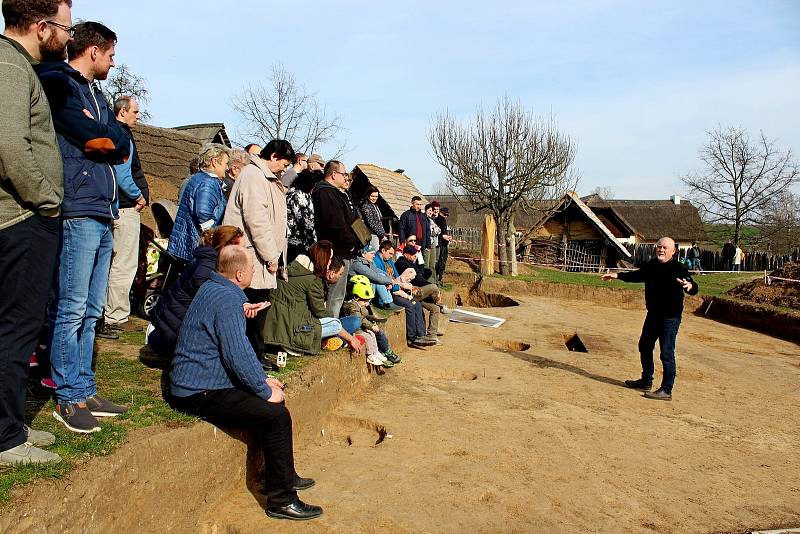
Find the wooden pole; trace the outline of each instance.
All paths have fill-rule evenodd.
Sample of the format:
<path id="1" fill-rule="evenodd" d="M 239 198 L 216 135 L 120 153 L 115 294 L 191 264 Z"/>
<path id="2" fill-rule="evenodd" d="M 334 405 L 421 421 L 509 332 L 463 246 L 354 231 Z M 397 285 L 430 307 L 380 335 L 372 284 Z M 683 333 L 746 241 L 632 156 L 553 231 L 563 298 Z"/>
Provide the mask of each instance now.
<path id="1" fill-rule="evenodd" d="M 496 231 L 496 224 L 492 214 L 486 214 L 484 219 L 482 240 L 481 259 L 480 271 L 482 275 L 489 275 L 494 274 L 495 247 Z"/>

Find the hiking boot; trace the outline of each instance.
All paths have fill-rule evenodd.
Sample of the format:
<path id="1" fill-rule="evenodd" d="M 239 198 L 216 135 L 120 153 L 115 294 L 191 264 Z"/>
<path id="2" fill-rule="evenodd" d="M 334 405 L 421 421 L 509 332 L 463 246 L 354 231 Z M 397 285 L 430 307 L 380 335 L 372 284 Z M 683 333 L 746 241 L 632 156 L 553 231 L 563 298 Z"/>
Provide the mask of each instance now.
<path id="1" fill-rule="evenodd" d="M 381 361 L 381 365 L 386 368 L 392 368 L 394 365 L 390 360 L 383 355 L 379 353 L 378 354 L 379 358 L 380 357 Z"/>
<path id="2" fill-rule="evenodd" d="M 394 364 L 398 364 L 402 362 L 401 358 L 391 349 L 388 349 L 384 354 L 385 358 L 387 359 Z"/>
<path id="3" fill-rule="evenodd" d="M 97 420 L 87 407 L 85 403 L 79 403 L 75 404 L 57 404 L 53 414 L 54 418 L 64 424 L 66 428 L 73 432 L 82 433 L 88 433 L 99 432 L 101 428 Z"/>
<path id="4" fill-rule="evenodd" d="M 118 331 L 114 329 L 109 325 L 104 322 L 98 324 L 95 333 L 97 337 L 110 340 L 115 340 L 119 339 Z"/>
<path id="5" fill-rule="evenodd" d="M 652 384 L 651 382 L 648 382 L 643 379 L 636 380 L 625 380 L 625 386 L 629 388 L 644 391 L 650 391 Z"/>
<path id="6" fill-rule="evenodd" d="M 335 351 L 339 349 L 343 346 L 344 342 L 339 336 L 335 336 L 323 340 L 322 345 L 322 349 L 329 351 Z"/>
<path id="7" fill-rule="evenodd" d="M 27 442 L 35 446 L 39 447 L 53 445 L 56 439 L 54 435 L 48 432 L 32 429 L 26 425 L 23 427 L 27 437 Z"/>
<path id="8" fill-rule="evenodd" d="M 61 461 L 61 457 L 56 454 L 37 447 L 30 442 L 25 442 L 13 448 L 0 452 L 0 464 L 9 465 L 18 465 L 34 463 L 42 463 L 57 462 Z"/>
<path id="9" fill-rule="evenodd" d="M 671 393 L 669 393 L 664 390 L 659 388 L 659 389 L 653 392 L 647 391 L 644 393 L 644 397 L 649 399 L 667 401 L 671 401 L 672 399 Z"/>
<path id="10" fill-rule="evenodd" d="M 86 399 L 86 405 L 94 417 L 111 417 L 120 415 L 126 413 L 129 408 L 114 403 L 97 395 L 95 395 Z"/>

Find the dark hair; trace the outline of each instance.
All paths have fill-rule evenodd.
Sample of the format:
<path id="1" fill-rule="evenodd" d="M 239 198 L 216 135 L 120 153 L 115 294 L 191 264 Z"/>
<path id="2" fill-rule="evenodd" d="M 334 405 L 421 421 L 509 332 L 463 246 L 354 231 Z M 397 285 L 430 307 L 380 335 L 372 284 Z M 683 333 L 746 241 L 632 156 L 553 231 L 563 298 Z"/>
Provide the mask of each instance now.
<path id="1" fill-rule="evenodd" d="M 249 153 L 249 151 L 252 147 L 257 146 L 259 146 L 255 143 L 250 143 L 244 147 L 244 150 Z"/>
<path id="2" fill-rule="evenodd" d="M 121 95 L 123 96 L 118 96 L 114 103 L 114 111 L 115 115 L 119 115 L 122 110 L 126 110 L 126 111 L 130 109 L 130 103 L 135 99 L 131 96 L 125 95 Z"/>
<path id="3" fill-rule="evenodd" d="M 293 163 L 295 157 L 295 153 L 293 148 L 289 142 L 285 140 L 275 139 L 269 142 L 261 151 L 260 155 L 261 159 L 270 160 L 274 154 L 279 159 L 284 159 Z"/>
<path id="4" fill-rule="evenodd" d="M 441 207 L 440 203 L 437 201 L 435 200 L 430 203 L 430 206 L 434 208 L 439 207 Z"/>
<path id="5" fill-rule="evenodd" d="M 5 20 L 6 27 L 20 30 L 27 29 L 30 25 L 57 15 L 59 7 L 62 3 L 72 8 L 72 0 L 2 0 L 2 13 Z"/>
<path id="6" fill-rule="evenodd" d="M 344 263 L 343 259 L 337 256 L 333 256 L 328 270 L 335 273 L 342 269 L 344 267 Z"/>
<path id="7" fill-rule="evenodd" d="M 71 59 L 81 56 L 85 51 L 91 47 L 96 46 L 104 52 L 113 46 L 117 41 L 117 37 L 114 32 L 102 24 L 97 22 L 88 21 L 82 22 L 74 26 L 75 32 L 74 39 L 67 44 L 68 57 Z"/>
<path id="8" fill-rule="evenodd" d="M 371 186 L 367 187 L 363 194 L 363 203 L 367 203 L 372 193 L 380 193 L 379 189 L 377 187 L 370 185 Z"/>
<path id="9" fill-rule="evenodd" d="M 227 245 L 231 244 L 232 241 L 244 235 L 243 231 L 238 227 L 230 225 L 223 225 L 204 231 L 201 236 L 200 244 L 213 247 L 218 252 Z"/>
<path id="10" fill-rule="evenodd" d="M 331 242 L 326 240 L 320 240 L 312 245 L 309 252 L 309 256 L 314 266 L 314 274 L 320 278 L 325 278 L 328 268 L 328 264 L 332 257 L 333 253 L 333 246 Z"/>
<path id="11" fill-rule="evenodd" d="M 200 165 L 199 158 L 200 157 L 196 156 L 189 161 L 189 171 L 190 175 L 193 175 L 198 173 L 200 169 Z"/>
<path id="12" fill-rule="evenodd" d="M 306 194 L 310 194 L 315 184 L 323 179 L 323 172 L 320 170 L 315 170 L 305 169 L 300 172 L 292 183 L 291 188 L 299 190 Z"/>
<path id="13" fill-rule="evenodd" d="M 293 164 L 295 164 L 299 163 L 302 159 L 307 157 L 306 154 L 305 154 L 301 152 L 296 152 L 293 160 Z"/>
<path id="14" fill-rule="evenodd" d="M 421 197 L 417 196 L 413 196 L 411 200 L 412 203 L 417 201 L 421 201 L 422 199 Z"/>
<path id="15" fill-rule="evenodd" d="M 340 160 L 329 160 L 324 167 L 324 177 L 326 178 L 334 173 L 339 171 L 339 166 L 344 164 Z"/>
<path id="16" fill-rule="evenodd" d="M 431 203 L 428 204 L 424 206 L 423 211 L 427 211 L 430 207 L 431 209 L 433 208 L 433 204 Z"/>
<path id="17" fill-rule="evenodd" d="M 395 248 L 393 244 L 389 239 L 383 241 L 380 245 L 380 251 L 383 251 Z"/>

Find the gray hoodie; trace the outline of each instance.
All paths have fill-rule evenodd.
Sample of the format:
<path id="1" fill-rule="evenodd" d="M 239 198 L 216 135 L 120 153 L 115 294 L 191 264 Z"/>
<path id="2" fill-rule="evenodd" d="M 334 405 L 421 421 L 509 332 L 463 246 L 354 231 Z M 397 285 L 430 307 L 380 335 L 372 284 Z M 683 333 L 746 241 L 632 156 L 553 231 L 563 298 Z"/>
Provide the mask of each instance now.
<path id="1" fill-rule="evenodd" d="M 62 158 L 57 142 L 49 104 L 38 78 L 32 67 L 36 62 L 19 43 L 0 34 L 0 149 L 0 230 L 10 227 L 38 213 L 47 216 L 58 215 L 64 194 Z"/>

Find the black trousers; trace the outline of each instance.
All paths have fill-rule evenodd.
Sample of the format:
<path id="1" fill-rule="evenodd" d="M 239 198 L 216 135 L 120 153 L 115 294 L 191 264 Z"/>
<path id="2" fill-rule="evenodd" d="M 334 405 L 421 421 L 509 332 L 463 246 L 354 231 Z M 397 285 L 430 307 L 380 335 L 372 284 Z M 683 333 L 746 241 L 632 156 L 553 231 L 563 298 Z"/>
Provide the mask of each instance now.
<path id="1" fill-rule="evenodd" d="M 448 244 L 438 246 L 438 251 L 436 269 L 436 277 L 438 281 L 442 280 L 446 268 L 446 264 L 448 257 Z"/>
<path id="2" fill-rule="evenodd" d="M 56 259 L 60 236 L 60 218 L 49 218 L 36 215 L 10 227 L 0 230 L 0 452 L 9 449 L 27 441 L 23 426 L 25 419 L 26 393 L 30 357 L 36 346 L 45 316 L 45 311 L 54 278 Z"/>
<path id="3" fill-rule="evenodd" d="M 268 307 L 258 313 L 254 318 L 246 320 L 246 334 L 258 358 L 261 358 L 264 353 L 265 348 L 264 337 L 264 329 Z M 269 300 L 271 295 L 271 289 L 259 289 L 245 288 L 244 292 L 250 303 L 257 303 Z"/>
<path id="4" fill-rule="evenodd" d="M 254 395 L 238 389 L 219 390 L 207 391 L 187 397 L 170 397 L 170 404 L 176 409 L 199 417 L 217 426 L 247 429 L 253 431 L 263 452 L 265 468 L 265 480 L 264 487 L 270 505 L 280 506 L 292 502 L 298 494 L 292 489 L 295 475 L 292 434 L 292 421 L 289 411 L 284 404 L 270 403 Z"/>

